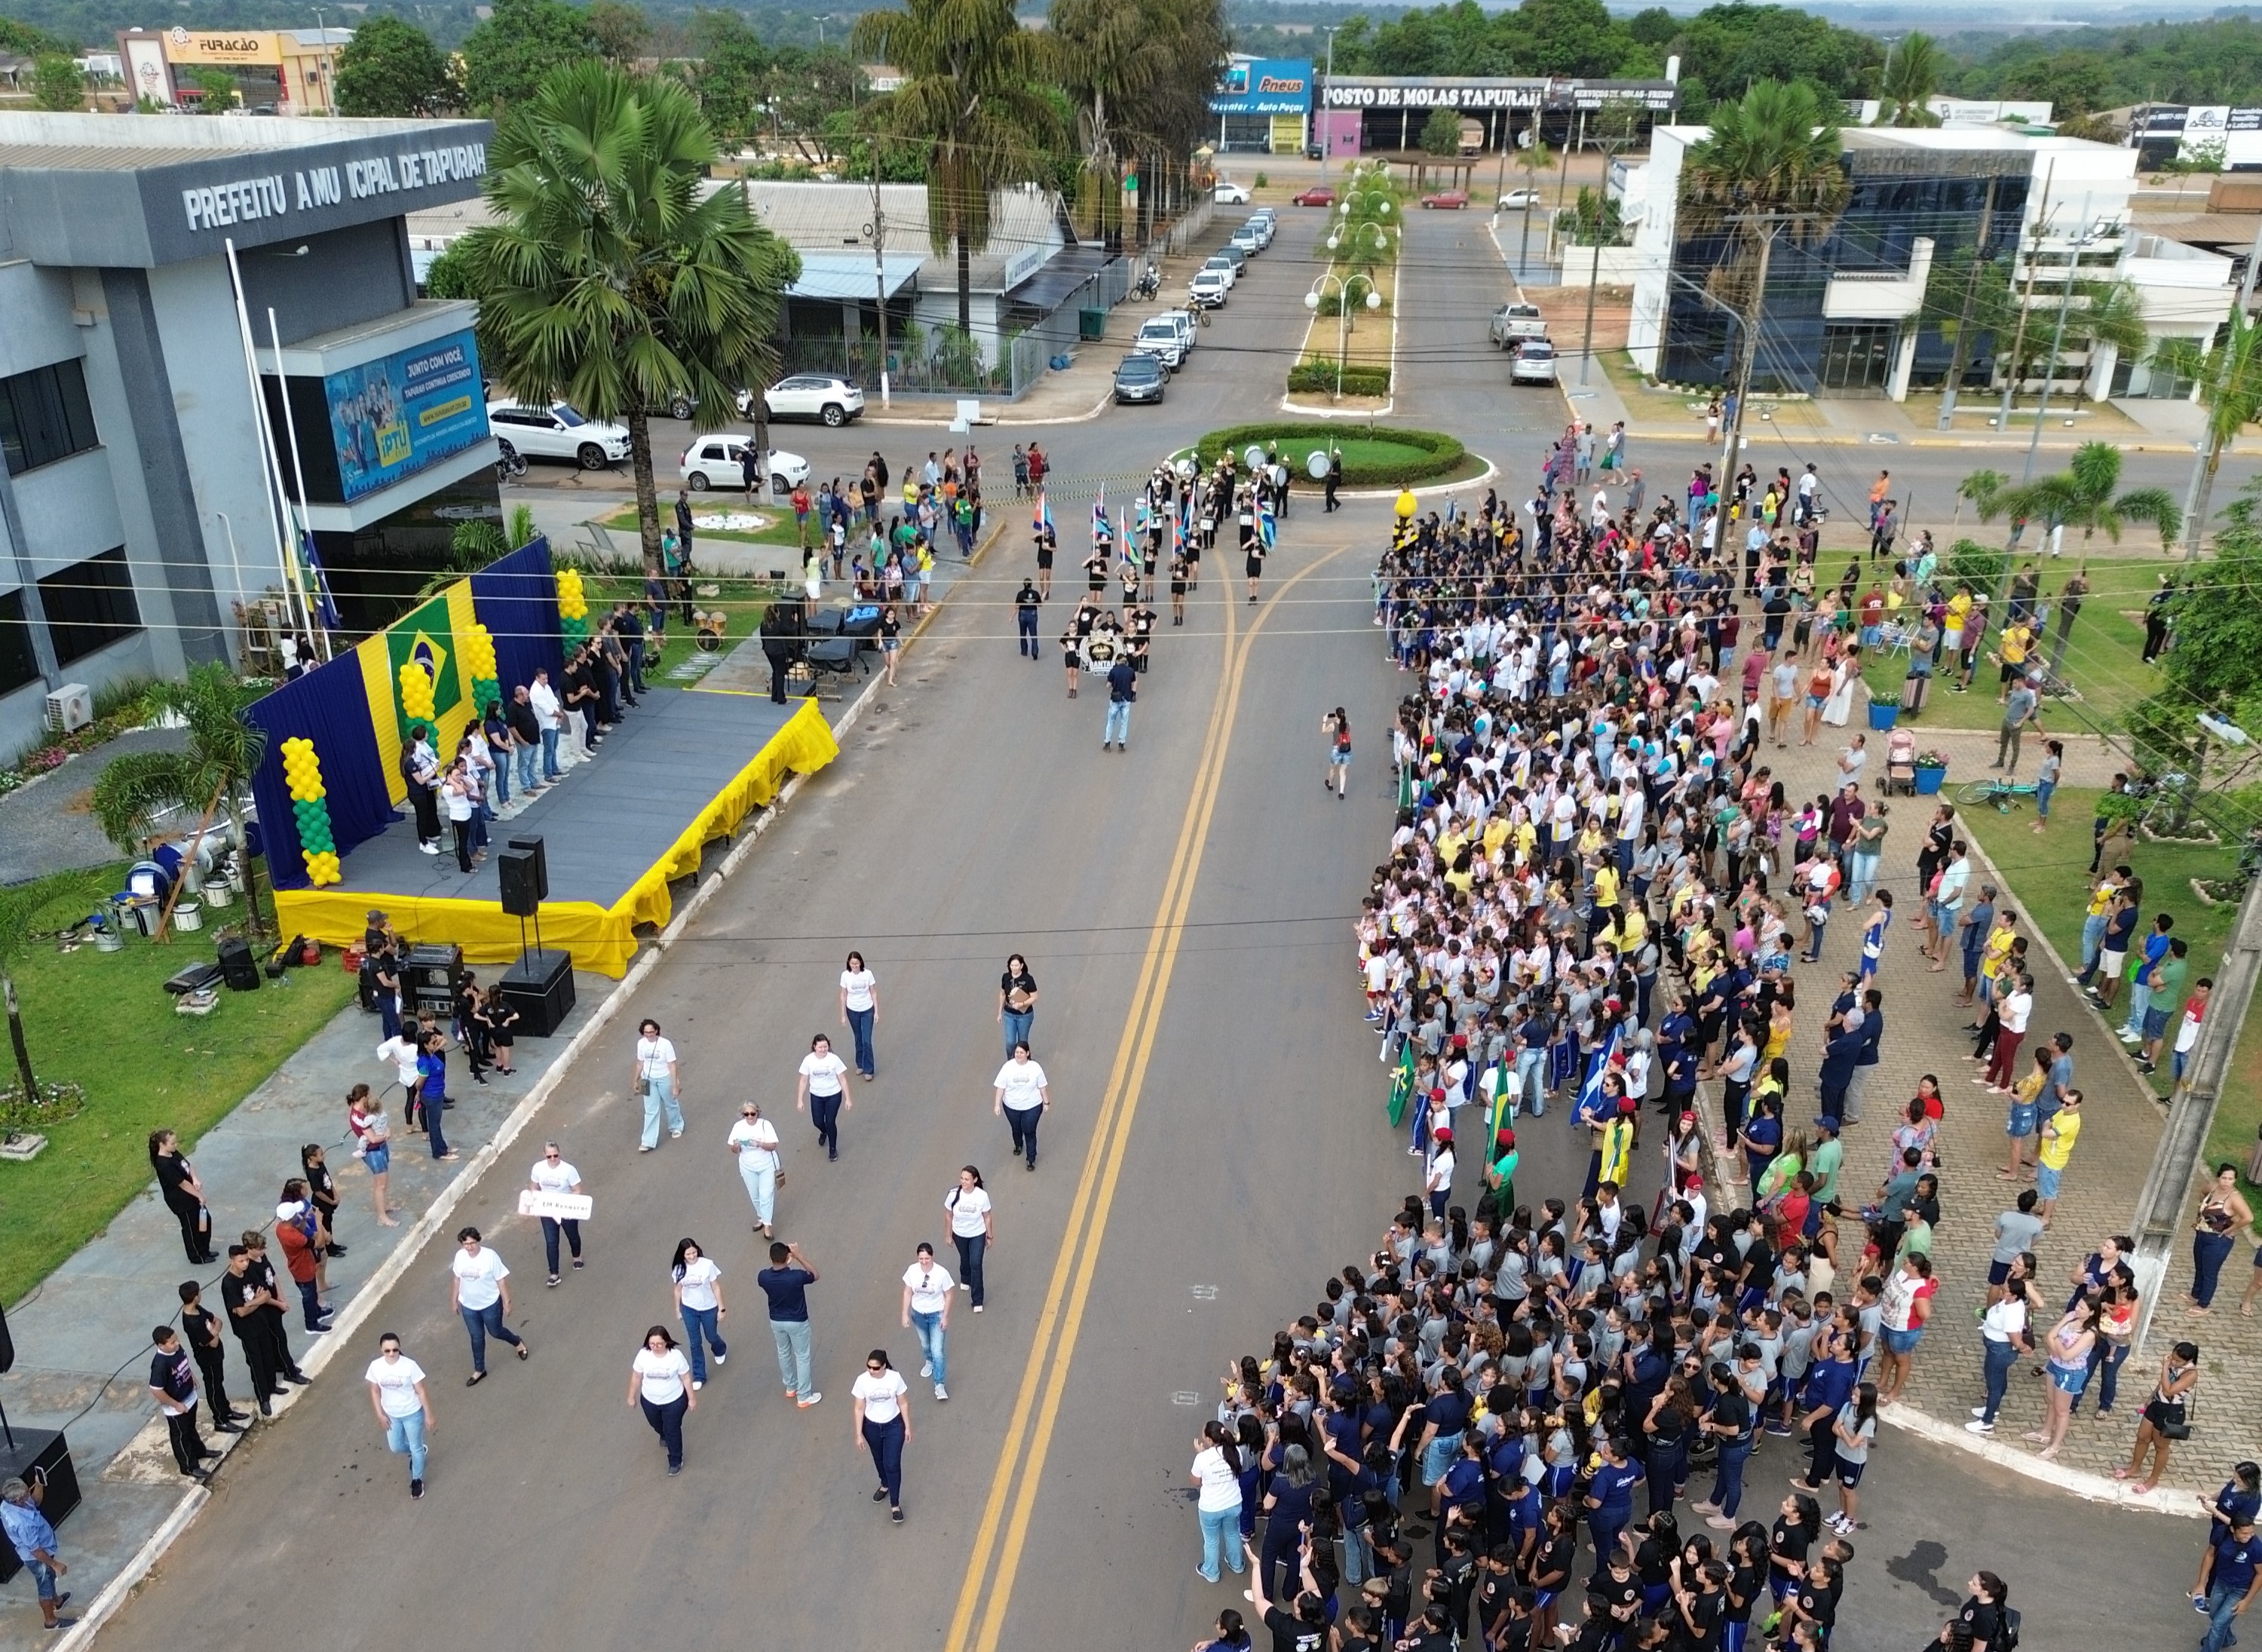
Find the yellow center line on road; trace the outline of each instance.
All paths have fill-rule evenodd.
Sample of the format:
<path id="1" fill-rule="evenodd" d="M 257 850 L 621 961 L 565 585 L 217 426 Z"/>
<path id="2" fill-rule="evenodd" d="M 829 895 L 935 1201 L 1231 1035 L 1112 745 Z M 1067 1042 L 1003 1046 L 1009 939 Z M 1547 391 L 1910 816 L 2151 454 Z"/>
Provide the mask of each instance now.
<path id="1" fill-rule="evenodd" d="M 1132 1001 L 1072 1205 L 1068 1228 L 1045 1297 L 1033 1347 L 944 1646 L 944 1652 L 996 1652 L 1079 1331 L 1202 857 L 1253 642 L 1278 604 L 1298 582 L 1351 547 L 1345 545 L 1321 557 L 1290 578 L 1266 601 L 1244 637 L 1238 637 L 1234 582 L 1223 583 L 1226 656 L 1187 806 Z M 969 1639 L 995 1553 L 998 1565 L 977 1635 Z"/>

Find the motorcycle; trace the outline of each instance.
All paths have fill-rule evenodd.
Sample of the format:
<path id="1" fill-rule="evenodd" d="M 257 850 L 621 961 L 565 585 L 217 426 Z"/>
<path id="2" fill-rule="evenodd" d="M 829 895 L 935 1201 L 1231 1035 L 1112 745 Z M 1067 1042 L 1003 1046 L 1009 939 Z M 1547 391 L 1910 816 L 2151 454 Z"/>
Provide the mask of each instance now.
<path id="1" fill-rule="evenodd" d="M 1154 298 L 1160 291 L 1161 280 L 1158 268 L 1151 263 L 1145 267 L 1135 290 L 1136 296 L 1142 299 Z"/>

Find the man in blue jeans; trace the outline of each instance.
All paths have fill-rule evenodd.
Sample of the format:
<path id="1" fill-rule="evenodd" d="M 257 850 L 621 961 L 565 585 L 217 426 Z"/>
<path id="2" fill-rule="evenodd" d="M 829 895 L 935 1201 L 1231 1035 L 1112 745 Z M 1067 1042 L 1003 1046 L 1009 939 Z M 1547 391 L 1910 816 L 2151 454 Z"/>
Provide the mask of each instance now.
<path id="1" fill-rule="evenodd" d="M 768 1249 L 772 1266 L 757 1273 L 756 1282 L 768 1300 L 768 1317 L 776 1347 L 782 1380 L 788 1397 L 794 1399 L 800 1409 L 808 1409 L 820 1403 L 822 1396 L 815 1388 L 812 1373 L 812 1346 L 805 1292 L 806 1287 L 818 1281 L 818 1274 L 795 1244 L 774 1241 Z"/>
<path id="2" fill-rule="evenodd" d="M 559 739 L 564 728 L 563 703 L 550 682 L 546 668 L 538 668 L 528 692 L 537 725 L 543 756 L 543 780 L 546 783 L 559 779 L 562 773 L 558 760 Z"/>
<path id="3" fill-rule="evenodd" d="M 554 742 L 544 743 L 541 724 L 531 703 L 528 688 L 522 685 L 516 688 L 504 714 L 515 760 L 515 783 L 522 796 L 529 796 L 539 790 L 537 763 L 546 751 L 554 771 Z"/>
<path id="4" fill-rule="evenodd" d="M 1119 657 L 1108 673 L 1109 703 L 1104 731 L 1103 752 L 1113 746 L 1127 751 L 1127 738 L 1132 705 L 1135 699 L 1135 675 L 1128 659 Z"/>
<path id="5" fill-rule="evenodd" d="M 2262 1583 L 2262 1539 L 2257 1536 L 2253 1516 L 2246 1515 L 2234 1520 L 2228 1533 L 2217 1540 L 2203 1562 L 2195 1601 L 2211 1625 L 2201 1642 L 2201 1652 L 2222 1652 L 2238 1642 L 2232 1630 L 2233 1621 L 2245 1612 Z"/>
<path id="6" fill-rule="evenodd" d="M 45 1478 L 35 1475 L 34 1484 L 12 1477 L 0 1486 L 0 1527 L 33 1579 L 46 1629 L 53 1631 L 77 1620 L 59 1616 L 60 1609 L 70 1598 L 68 1591 L 57 1592 L 57 1578 L 69 1570 L 56 1553 L 57 1535 L 39 1505 L 45 1491 Z"/>

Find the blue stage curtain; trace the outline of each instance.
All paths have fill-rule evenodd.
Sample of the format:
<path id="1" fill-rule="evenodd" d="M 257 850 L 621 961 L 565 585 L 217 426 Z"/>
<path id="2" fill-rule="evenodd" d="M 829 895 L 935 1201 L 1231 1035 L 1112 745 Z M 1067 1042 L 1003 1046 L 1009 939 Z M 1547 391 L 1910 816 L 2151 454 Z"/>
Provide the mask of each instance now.
<path id="1" fill-rule="evenodd" d="M 469 577 L 475 611 L 493 638 L 498 667 L 497 681 L 507 700 L 517 687 L 531 684 L 537 668 L 548 669 L 554 687 L 562 680 L 563 667 L 556 588 L 547 537 L 539 537 Z"/>
<path id="2" fill-rule="evenodd" d="M 377 835 L 399 818 L 390 801 L 360 665 L 352 651 L 347 650 L 293 682 L 286 682 L 252 704 L 245 715 L 269 735 L 266 748 L 253 783 L 269 876 L 277 889 L 304 888 L 309 884 L 282 762 L 282 742 L 301 736 L 312 741 L 321 768 L 335 843 L 341 855 Z"/>

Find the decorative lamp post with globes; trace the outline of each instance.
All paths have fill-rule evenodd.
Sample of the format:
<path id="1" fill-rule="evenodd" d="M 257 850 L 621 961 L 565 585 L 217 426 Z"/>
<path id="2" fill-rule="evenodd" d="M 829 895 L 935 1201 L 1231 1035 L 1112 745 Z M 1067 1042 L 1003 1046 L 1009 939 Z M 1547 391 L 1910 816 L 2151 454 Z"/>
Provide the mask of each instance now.
<path id="1" fill-rule="evenodd" d="M 1327 286 L 1333 282 L 1338 296 L 1339 335 L 1336 396 L 1339 400 L 1352 308 L 1354 287 L 1365 287 L 1364 306 L 1370 310 L 1379 310 L 1383 299 L 1370 275 L 1356 271 L 1346 278 L 1329 271 L 1320 276 L 1304 299 L 1306 309 L 1317 313 Z"/>

